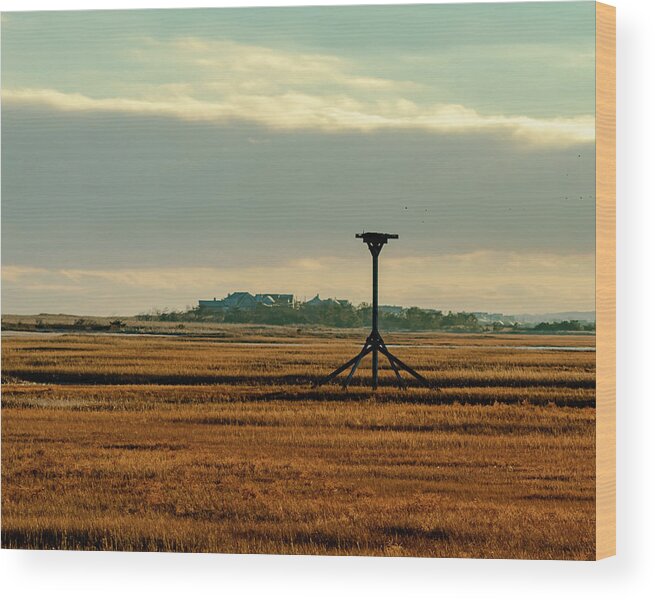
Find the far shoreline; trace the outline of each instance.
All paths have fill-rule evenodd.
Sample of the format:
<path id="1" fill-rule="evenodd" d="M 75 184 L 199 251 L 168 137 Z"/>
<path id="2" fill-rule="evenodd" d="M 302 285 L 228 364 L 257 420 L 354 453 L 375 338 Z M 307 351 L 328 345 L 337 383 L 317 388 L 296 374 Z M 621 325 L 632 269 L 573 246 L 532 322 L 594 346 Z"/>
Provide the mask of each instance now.
<path id="1" fill-rule="evenodd" d="M 131 337 L 148 336 L 190 339 L 209 338 L 217 342 L 268 343 L 274 344 L 291 343 L 295 340 L 349 340 L 358 341 L 368 330 L 362 327 L 334 327 L 307 324 L 283 325 L 203 322 L 191 321 L 174 322 L 150 320 L 146 321 L 133 317 L 108 317 L 42 313 L 37 315 L 20 315 L 12 314 L 2 315 L 2 337 L 6 339 L 33 336 L 74 335 L 127 336 Z M 384 332 L 391 343 L 393 338 L 402 338 L 411 342 L 424 343 L 436 337 L 456 341 L 460 338 L 487 340 L 510 338 L 519 342 L 522 336 L 528 345 L 561 347 L 577 345 L 582 340 L 592 342 L 579 348 L 595 348 L 595 331 L 539 331 L 509 328 L 500 331 L 434 330 L 389 330 Z M 538 338 L 552 343 L 532 344 Z"/>

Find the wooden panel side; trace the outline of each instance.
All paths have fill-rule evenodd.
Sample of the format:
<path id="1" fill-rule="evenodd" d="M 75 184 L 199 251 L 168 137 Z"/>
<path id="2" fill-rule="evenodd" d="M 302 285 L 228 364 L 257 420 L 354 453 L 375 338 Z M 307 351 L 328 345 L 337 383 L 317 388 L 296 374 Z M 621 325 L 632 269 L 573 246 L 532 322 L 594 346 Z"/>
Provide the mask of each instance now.
<path id="1" fill-rule="evenodd" d="M 616 20 L 614 7 L 596 2 L 596 312 L 597 326 L 596 441 L 596 558 L 601 559 L 616 554 L 616 299 L 616 251 L 615 247 L 616 237 L 616 139 L 615 135 L 616 93 L 616 49 L 615 42 Z"/>

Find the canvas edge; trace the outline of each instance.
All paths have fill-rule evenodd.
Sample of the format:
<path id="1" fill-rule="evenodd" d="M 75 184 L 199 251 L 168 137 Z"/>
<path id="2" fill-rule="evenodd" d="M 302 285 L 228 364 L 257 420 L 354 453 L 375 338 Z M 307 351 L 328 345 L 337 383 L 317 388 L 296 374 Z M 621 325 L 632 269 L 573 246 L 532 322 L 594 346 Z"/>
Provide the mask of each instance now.
<path id="1" fill-rule="evenodd" d="M 596 375 L 596 560 L 616 555 L 616 11 L 615 7 L 596 2 L 596 112 L 595 116 L 596 134 L 596 309 L 597 331 Z"/>

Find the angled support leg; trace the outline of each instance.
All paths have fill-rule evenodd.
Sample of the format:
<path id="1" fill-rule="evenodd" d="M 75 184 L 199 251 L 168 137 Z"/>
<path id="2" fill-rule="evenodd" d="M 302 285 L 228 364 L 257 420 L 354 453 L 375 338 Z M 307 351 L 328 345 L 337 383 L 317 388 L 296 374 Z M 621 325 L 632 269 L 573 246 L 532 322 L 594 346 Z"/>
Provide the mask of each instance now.
<path id="1" fill-rule="evenodd" d="M 343 384 L 343 388 L 346 389 L 350 383 L 362 359 L 373 350 L 370 346 L 365 345 L 355 361 L 349 374 Z"/>
<path id="2" fill-rule="evenodd" d="M 383 352 L 387 358 L 397 378 L 399 387 L 402 389 L 406 389 L 406 385 L 394 361 L 389 356 L 389 355 Z"/>
<path id="3" fill-rule="evenodd" d="M 389 355 L 391 354 L 386 347 L 386 346 L 380 338 L 381 346 L 382 350 L 383 348 L 383 353 L 386 357 L 390 364 L 395 374 L 398 381 L 398 384 L 401 389 L 406 389 L 406 385 L 399 371 L 395 362 Z"/>
<path id="4" fill-rule="evenodd" d="M 327 376 L 315 384 L 314 387 L 318 387 L 331 381 L 348 369 L 351 369 L 342 385 L 345 390 L 349 386 L 356 371 L 364 357 L 372 353 L 373 358 L 372 371 L 372 386 L 375 390 L 378 385 L 378 353 L 382 353 L 388 360 L 394 372 L 398 382 L 399 387 L 406 388 L 406 383 L 399 370 L 404 370 L 420 382 L 428 387 L 431 387 L 429 382 L 413 369 L 392 354 L 387 348 L 382 338 L 377 330 L 373 330 L 368 336 L 362 349 L 357 355 L 342 365 Z"/>
<path id="5" fill-rule="evenodd" d="M 315 387 L 322 385 L 327 383 L 336 377 L 344 371 L 353 365 L 359 358 L 360 354 L 359 354 L 341 366 L 324 378 L 315 384 Z"/>
<path id="6" fill-rule="evenodd" d="M 379 349 L 389 360 L 394 362 L 400 367 L 406 371 L 415 378 L 422 383 L 429 387 L 430 385 L 428 381 L 414 370 L 392 354 L 385 347 Z"/>
<path id="7" fill-rule="evenodd" d="M 314 387 L 318 387 L 329 382 L 346 370 L 351 367 L 353 368 L 349 377 L 348 382 L 362 358 L 372 350 L 367 341 L 361 351 L 354 357 L 345 363 L 321 380 L 316 383 Z"/>

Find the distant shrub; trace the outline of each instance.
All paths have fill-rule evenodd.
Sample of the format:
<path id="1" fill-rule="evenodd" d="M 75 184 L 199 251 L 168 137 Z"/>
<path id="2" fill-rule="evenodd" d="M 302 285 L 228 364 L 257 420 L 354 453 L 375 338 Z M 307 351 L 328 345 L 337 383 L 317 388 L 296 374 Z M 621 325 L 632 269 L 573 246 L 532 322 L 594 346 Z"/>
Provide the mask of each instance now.
<path id="1" fill-rule="evenodd" d="M 535 326 L 533 330 L 544 332 L 567 331 L 595 331 L 595 324 L 586 324 L 576 320 L 571 320 L 569 321 L 547 322 L 542 322 Z"/>

